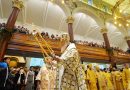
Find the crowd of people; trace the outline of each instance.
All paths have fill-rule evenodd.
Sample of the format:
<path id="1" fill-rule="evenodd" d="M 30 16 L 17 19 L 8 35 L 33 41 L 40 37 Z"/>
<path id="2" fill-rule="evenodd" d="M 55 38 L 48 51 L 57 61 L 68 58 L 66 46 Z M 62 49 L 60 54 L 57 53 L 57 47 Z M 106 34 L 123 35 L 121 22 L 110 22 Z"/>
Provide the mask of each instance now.
<path id="1" fill-rule="evenodd" d="M 58 71 L 57 72 L 59 66 L 54 68 L 53 69 L 50 65 L 46 65 L 40 68 L 41 67 L 35 67 L 31 66 L 29 70 L 27 67 L 14 67 L 10 68 L 9 65 L 10 59 L 11 58 L 7 57 L 3 59 L 4 64 L 1 61 L 0 66 L 0 90 L 62 90 L 58 88 L 57 89 L 56 83 Z M 117 67 L 109 68 L 100 69 L 100 68 L 98 65 L 94 66 L 91 64 L 87 64 L 89 65 L 82 64 L 83 71 L 83 73 L 78 76 L 77 78 L 83 78 L 79 80 L 85 79 L 85 83 L 86 85 L 85 89 L 79 89 L 82 90 L 130 90 L 130 75 L 129 64 L 124 64 L 124 68 L 120 69 L 117 69 Z M 76 89 L 65 89 L 68 90 L 78 90 Z M 71 74 L 70 72 L 67 72 L 66 76 L 68 73 Z M 79 70 L 81 70 L 80 72 L 82 72 L 82 70 L 80 68 Z M 66 77 L 69 78 L 69 75 Z M 69 68 L 71 72 L 72 72 L 70 68 Z M 68 84 L 68 81 L 64 81 L 67 82 Z M 64 74 L 66 72 L 65 70 Z M 5 68 L 7 69 L 2 69 Z M 68 86 L 69 88 L 69 83 Z M 7 63 L 7 67 L 6 65 Z M 72 80 L 71 78 L 70 80 Z M 84 84 L 83 82 L 82 84 Z M 80 87 L 79 85 L 78 87 Z"/>
<path id="2" fill-rule="evenodd" d="M 31 66 L 29 70 L 27 67 L 11 67 L 10 69 L 9 65 L 10 59 L 11 58 L 7 57 L 2 60 L 4 61 L 0 63 L 0 89 L 3 90 L 36 90 L 37 84 L 36 77 L 40 69 L 40 67 L 35 67 Z"/>
<path id="3" fill-rule="evenodd" d="M 55 40 L 60 40 L 60 36 L 59 35 L 55 35 L 53 34 L 49 35 L 48 32 L 42 32 L 41 35 L 45 38 L 47 38 Z"/>
<path id="4" fill-rule="evenodd" d="M 39 69 L 40 68 L 30 67 L 29 71 L 27 68 L 20 67 L 14 68 L 10 68 L 9 66 L 10 62 L 10 58 L 9 57 L 5 57 L 3 60 L 3 62 L 0 62 L 0 89 L 3 90 L 130 90 L 130 71 L 129 64 L 125 64 L 124 68 L 120 70 L 117 69 L 116 64 L 114 64 L 110 65 L 110 68 L 102 70 L 101 70 L 99 66 L 97 64 L 94 68 L 92 65 L 92 64 L 85 65 L 80 63 L 81 62 L 80 57 L 75 44 L 70 42 L 70 39 L 68 35 L 64 34 L 65 35 L 62 35 L 63 40 L 63 44 L 61 50 L 61 56 L 56 55 L 53 51 L 51 54 L 51 58 L 50 56 L 44 58 L 45 65 L 44 65 Z"/>
<path id="5" fill-rule="evenodd" d="M 23 27 L 19 26 L 15 26 L 15 28 L 16 32 L 24 34 L 29 34 L 29 30 L 26 28 L 22 26 Z"/>
<path id="6" fill-rule="evenodd" d="M 0 29 L 5 29 L 6 24 L 4 23 L 0 23 Z"/>
<path id="7" fill-rule="evenodd" d="M 101 48 L 105 48 L 105 43 L 104 42 L 101 44 L 97 44 L 99 43 L 85 41 L 79 40 L 75 40 L 75 43 L 80 44 L 87 46 L 96 47 Z M 40 34 L 45 38 L 56 40 L 60 40 L 60 36 L 57 34 L 58 35 L 51 34 L 50 36 L 48 32 L 44 32 L 44 31 Z M 16 32 L 23 34 L 30 34 L 29 30 L 26 28 L 22 26 L 15 26 L 14 28 Z M 111 47 L 112 49 L 119 52 L 120 53 L 125 54 L 128 52 L 124 51 L 118 47 Z M 4 29 L 6 25 L 5 23 L 0 23 L 0 29 Z"/>
<path id="8" fill-rule="evenodd" d="M 101 45 L 97 43 L 85 41 L 80 40 L 76 40 L 74 41 L 78 44 L 86 45 L 87 46 L 97 47 L 101 48 L 105 48 L 105 44 L 104 43 Z"/>
<path id="9" fill-rule="evenodd" d="M 24 34 L 29 34 L 29 30 L 26 28 L 22 26 L 14 26 L 14 32 L 16 32 Z M 6 23 L 0 23 L 0 29 L 5 29 L 6 25 Z"/>
<path id="10" fill-rule="evenodd" d="M 57 56 L 53 51 L 51 57 L 45 57 L 44 59 L 45 65 L 40 68 L 36 69 L 34 67 L 30 67 L 30 69 L 19 67 L 21 68 L 10 68 L 9 66 L 10 62 L 10 58 L 8 57 L 4 58 L 2 63 L 1 61 L 0 64 L 0 89 L 3 90 L 130 90 L 130 71 L 129 64 L 125 64 L 124 68 L 120 70 L 117 69 L 116 64 L 114 64 L 110 65 L 110 68 L 102 70 L 97 64 L 94 68 L 92 65 L 92 64 L 85 65 L 80 63 L 80 57 L 76 48 L 76 46 L 75 44 L 70 42 L 70 39 L 68 35 L 62 35 L 63 40 L 63 44 L 61 50 L 61 56 Z"/>
<path id="11" fill-rule="evenodd" d="M 105 50 L 106 46 L 105 48 L 105 43 L 104 42 L 101 44 L 96 43 L 92 42 L 84 41 L 80 40 L 76 40 L 74 41 L 78 44 L 80 44 L 93 47 L 104 48 Z M 125 53 L 123 54 L 128 53 L 124 51 L 118 47 L 111 47 L 112 49 L 121 53 Z"/>
<path id="12" fill-rule="evenodd" d="M 102 70 L 98 67 L 100 66 L 95 66 L 95 68 L 92 68 L 92 64 L 88 64 L 90 65 L 87 65 L 86 76 L 86 81 L 88 89 L 89 90 L 130 90 L 129 84 L 130 86 L 130 79 L 129 81 L 130 77 L 129 64 L 124 64 L 124 68 L 122 69 L 118 69 L 115 67 L 107 69 Z"/>

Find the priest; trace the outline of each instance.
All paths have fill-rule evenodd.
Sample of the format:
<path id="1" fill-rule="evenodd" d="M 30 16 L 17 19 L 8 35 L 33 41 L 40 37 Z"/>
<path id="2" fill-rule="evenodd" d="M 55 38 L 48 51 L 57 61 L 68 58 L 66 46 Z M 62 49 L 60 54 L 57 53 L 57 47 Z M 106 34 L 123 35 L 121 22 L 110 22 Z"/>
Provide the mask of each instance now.
<path id="1" fill-rule="evenodd" d="M 114 90 L 112 82 L 112 77 L 110 72 L 106 71 L 104 73 L 106 79 L 107 85 L 107 90 Z"/>
<path id="2" fill-rule="evenodd" d="M 98 83 L 98 90 L 107 90 L 107 82 L 105 81 L 107 81 L 104 74 L 103 73 L 100 69 L 99 66 L 96 66 L 96 71 Z"/>
<path id="3" fill-rule="evenodd" d="M 45 61 L 46 65 L 42 66 L 36 78 L 37 82 L 37 90 L 54 90 L 54 86 L 56 74 L 54 69 L 52 69 L 53 67 L 51 63 L 52 62 L 51 58 L 52 59 L 51 57 L 47 57 L 46 59 L 45 57 Z"/>
<path id="4" fill-rule="evenodd" d="M 58 64 L 59 70 L 58 69 L 59 73 L 57 73 L 57 84 L 59 85 L 56 85 L 56 90 L 87 90 L 87 88 L 85 82 L 85 73 L 83 69 L 81 64 L 80 63 L 80 59 L 78 51 L 75 45 L 75 44 L 70 42 L 70 39 L 68 34 L 63 34 L 62 36 L 62 40 L 61 40 L 63 44 L 63 45 L 61 49 L 61 53 L 62 53 L 61 57 L 57 56 L 53 54 L 53 56 L 58 63 L 59 65 Z"/>
<path id="5" fill-rule="evenodd" d="M 92 64 L 90 64 L 87 66 L 86 77 L 86 81 L 88 89 L 89 90 L 97 90 L 97 77 L 95 72 L 92 68 Z"/>
<path id="6" fill-rule="evenodd" d="M 129 64 L 125 64 L 125 69 L 124 67 L 123 72 L 124 84 L 125 82 L 124 86 L 125 84 L 125 90 L 130 90 L 130 71 Z"/>

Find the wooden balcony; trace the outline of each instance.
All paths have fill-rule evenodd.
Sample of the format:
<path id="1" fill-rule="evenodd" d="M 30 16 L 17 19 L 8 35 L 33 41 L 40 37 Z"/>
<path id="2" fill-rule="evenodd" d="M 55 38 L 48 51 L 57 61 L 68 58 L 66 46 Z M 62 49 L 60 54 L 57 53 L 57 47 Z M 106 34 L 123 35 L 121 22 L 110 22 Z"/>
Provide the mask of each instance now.
<path id="1" fill-rule="evenodd" d="M 15 33 L 10 42 L 9 41 L 8 51 L 7 49 L 7 54 L 13 55 L 13 54 L 17 55 L 26 56 L 37 57 L 35 56 L 42 57 L 41 49 L 39 47 L 37 43 L 32 35 L 28 35 L 24 34 Z M 109 58 L 107 53 L 105 49 L 101 48 L 87 46 L 79 44 L 76 44 L 78 50 L 82 61 L 91 62 L 96 62 L 109 63 Z M 62 45 L 60 41 L 59 40 L 45 39 L 55 52 L 56 54 L 61 55 L 60 50 L 60 49 Z M 120 54 L 116 51 L 114 51 L 114 58 L 116 59 L 117 63 L 119 63 L 130 62 L 130 54 Z M 45 45 L 43 43 L 43 47 L 48 51 Z"/>

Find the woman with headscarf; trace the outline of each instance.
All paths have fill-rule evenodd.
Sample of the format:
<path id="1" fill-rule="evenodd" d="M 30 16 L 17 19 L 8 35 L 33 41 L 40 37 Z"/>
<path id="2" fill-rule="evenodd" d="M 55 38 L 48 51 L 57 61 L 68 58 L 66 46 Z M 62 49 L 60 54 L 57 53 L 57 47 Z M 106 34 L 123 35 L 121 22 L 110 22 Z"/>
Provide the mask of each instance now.
<path id="1" fill-rule="evenodd" d="M 80 63 L 80 59 L 78 51 L 74 43 L 69 42 L 70 40 L 68 34 L 64 34 L 63 36 L 62 34 L 62 40 L 64 44 L 62 48 L 61 49 L 61 53 L 62 53 L 61 57 L 59 57 L 55 55 L 53 55 L 54 58 L 57 62 L 58 60 L 58 69 L 59 67 L 57 74 L 56 86 L 56 90 L 87 90 L 86 84 L 85 81 L 85 73 L 83 69 L 81 64 Z"/>

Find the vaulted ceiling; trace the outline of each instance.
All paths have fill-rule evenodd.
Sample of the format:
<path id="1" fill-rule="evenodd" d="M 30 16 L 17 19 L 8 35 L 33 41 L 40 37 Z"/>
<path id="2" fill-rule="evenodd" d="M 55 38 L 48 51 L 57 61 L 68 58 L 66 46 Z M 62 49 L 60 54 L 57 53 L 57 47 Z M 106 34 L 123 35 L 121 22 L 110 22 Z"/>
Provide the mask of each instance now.
<path id="1" fill-rule="evenodd" d="M 54 0 L 58 2 L 55 3 L 48 0 L 24 0 L 24 7 L 20 13 L 18 17 L 18 19 L 16 25 L 22 25 L 25 27 L 27 27 L 30 31 L 34 29 L 34 28 L 41 32 L 44 31 L 55 34 L 61 34 L 65 32 L 67 32 L 67 22 L 66 24 L 67 12 L 66 5 L 61 2 L 63 0 Z M 83 40 L 96 42 L 100 44 L 102 44 L 103 40 L 102 34 L 100 33 L 100 29 L 103 28 L 99 25 L 100 21 L 99 22 L 94 18 L 97 17 L 92 14 L 92 15 L 86 10 L 84 11 L 80 10 L 76 12 L 73 14 L 75 20 L 73 26 L 75 38 L 77 40 Z M 128 47 L 125 40 L 124 39 L 124 35 L 120 32 L 123 32 L 111 22 L 107 21 L 109 22 L 106 22 L 106 26 L 108 30 L 108 35 L 110 42 L 112 46 L 116 46 L 121 48 L 125 51 Z M 12 4 L 11 0 L 0 0 L 0 18 L 1 22 L 6 22 L 6 21 L 10 14 L 12 10 Z M 111 1 L 115 1 L 117 0 L 113 0 Z M 108 0 L 110 1 L 112 0 Z M 32 24 L 33 22 L 33 26 Z"/>
<path id="2" fill-rule="evenodd" d="M 115 6 L 116 3 L 118 3 L 117 6 L 119 7 L 116 8 L 118 8 L 120 13 L 124 16 L 130 16 L 130 0 L 103 0 L 103 2 L 105 2 L 113 6 Z M 118 2 L 121 2 L 120 5 Z M 129 20 L 128 22 L 130 22 Z M 118 5 L 119 4 L 119 6 Z"/>
<path id="3" fill-rule="evenodd" d="M 101 0 L 109 4 L 114 6 L 118 0 Z"/>

